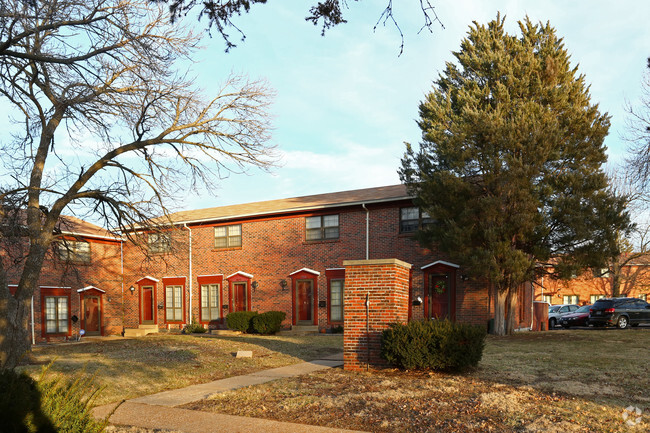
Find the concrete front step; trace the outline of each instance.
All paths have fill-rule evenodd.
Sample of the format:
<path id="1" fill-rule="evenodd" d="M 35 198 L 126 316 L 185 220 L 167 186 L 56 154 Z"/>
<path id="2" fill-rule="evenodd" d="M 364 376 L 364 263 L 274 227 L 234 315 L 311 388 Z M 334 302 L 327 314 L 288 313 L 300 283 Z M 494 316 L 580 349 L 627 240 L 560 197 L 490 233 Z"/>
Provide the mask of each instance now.
<path id="1" fill-rule="evenodd" d="M 158 326 L 154 324 L 152 325 L 146 324 L 148 325 L 141 325 L 137 328 L 126 328 L 124 336 L 127 337 L 142 337 L 150 334 L 159 332 Z"/>
<path id="2" fill-rule="evenodd" d="M 319 333 L 319 327 L 316 325 L 293 325 L 290 330 L 282 331 L 278 334 L 283 335 L 304 335 L 315 334 Z"/>

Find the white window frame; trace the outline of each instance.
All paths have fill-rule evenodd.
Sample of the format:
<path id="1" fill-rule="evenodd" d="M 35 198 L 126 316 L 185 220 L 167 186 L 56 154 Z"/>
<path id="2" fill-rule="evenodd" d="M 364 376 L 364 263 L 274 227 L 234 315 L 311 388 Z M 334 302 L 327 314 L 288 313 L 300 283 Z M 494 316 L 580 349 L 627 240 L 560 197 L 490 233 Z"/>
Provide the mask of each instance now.
<path id="1" fill-rule="evenodd" d="M 216 249 L 227 248 L 237 248 L 242 246 L 242 224 L 233 224 L 235 225 L 217 226 L 214 229 L 214 245 Z M 217 233 L 223 231 L 225 235 L 222 235 Z M 236 234 L 230 233 L 238 231 L 240 233 Z M 223 239 L 223 243 L 219 242 Z"/>
<path id="2" fill-rule="evenodd" d="M 67 296 L 44 296 L 43 300 L 45 312 L 45 330 L 46 334 L 54 334 L 69 333 L 69 315 L 70 311 L 69 306 L 69 300 Z M 55 309 L 51 310 L 49 305 L 53 301 Z M 53 313 L 54 318 L 50 317 Z"/>
<path id="3" fill-rule="evenodd" d="M 184 293 L 183 286 L 179 285 L 165 285 L 165 318 L 166 322 L 183 322 L 183 297 Z"/>
<path id="4" fill-rule="evenodd" d="M 220 295 L 220 284 L 202 284 L 200 289 L 201 291 L 201 322 L 207 322 L 217 320 L 221 318 Z M 215 293 L 212 293 L 214 289 Z"/>
<path id="5" fill-rule="evenodd" d="M 340 238 L 340 214 L 329 214 L 327 215 L 323 215 L 307 217 L 305 219 L 305 237 L 306 241 L 336 240 Z M 336 225 L 331 224 L 335 217 Z"/>

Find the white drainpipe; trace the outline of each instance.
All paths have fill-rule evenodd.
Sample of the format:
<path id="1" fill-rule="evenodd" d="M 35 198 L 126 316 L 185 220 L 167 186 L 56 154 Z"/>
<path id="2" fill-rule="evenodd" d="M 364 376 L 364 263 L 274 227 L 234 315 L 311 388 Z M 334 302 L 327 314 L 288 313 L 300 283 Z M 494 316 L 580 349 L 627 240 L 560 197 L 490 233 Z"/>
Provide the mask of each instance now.
<path id="1" fill-rule="evenodd" d="M 365 203 L 362 203 L 362 207 L 366 212 L 366 254 L 365 259 L 368 260 L 369 258 L 369 209 L 367 208 Z"/>
<path id="2" fill-rule="evenodd" d="M 187 323 L 190 324 L 192 315 L 192 295 L 193 291 L 192 268 L 192 230 L 184 223 L 183 227 L 188 230 L 189 234 L 189 313 L 187 319 Z"/>
<path id="3" fill-rule="evenodd" d="M 32 296 L 31 299 L 31 325 L 32 341 L 32 345 L 35 345 L 35 331 L 34 312 L 34 296 Z"/>

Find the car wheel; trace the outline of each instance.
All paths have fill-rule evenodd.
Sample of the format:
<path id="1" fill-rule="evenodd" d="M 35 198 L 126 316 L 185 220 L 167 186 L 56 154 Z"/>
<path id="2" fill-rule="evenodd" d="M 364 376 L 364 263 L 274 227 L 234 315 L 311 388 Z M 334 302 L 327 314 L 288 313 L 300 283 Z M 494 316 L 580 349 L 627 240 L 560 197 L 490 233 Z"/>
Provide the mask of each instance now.
<path id="1" fill-rule="evenodd" d="M 620 316 L 617 322 L 617 327 L 620 329 L 624 329 L 628 327 L 629 323 L 628 318 L 625 316 Z"/>
<path id="2" fill-rule="evenodd" d="M 556 320 L 555 318 L 551 318 L 550 320 L 549 318 L 549 329 L 551 329 L 555 328 L 556 324 Z"/>

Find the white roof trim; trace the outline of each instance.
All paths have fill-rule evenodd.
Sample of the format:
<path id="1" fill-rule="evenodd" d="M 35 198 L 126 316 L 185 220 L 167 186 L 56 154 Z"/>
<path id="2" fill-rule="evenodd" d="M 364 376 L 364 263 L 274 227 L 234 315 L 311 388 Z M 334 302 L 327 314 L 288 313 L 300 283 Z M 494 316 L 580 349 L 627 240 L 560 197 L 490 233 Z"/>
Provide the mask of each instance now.
<path id="1" fill-rule="evenodd" d="M 343 270 L 347 269 L 346 268 L 342 267 L 339 268 L 326 268 L 326 271 Z"/>
<path id="2" fill-rule="evenodd" d="M 77 290 L 78 293 L 84 292 L 89 290 L 93 290 L 93 289 L 103 293 L 107 293 L 105 291 L 98 288 L 94 286 L 87 286 L 87 287 L 80 289 Z"/>
<path id="3" fill-rule="evenodd" d="M 253 279 L 251 278 L 255 277 L 251 274 L 242 271 L 238 271 L 226 277 L 226 279 L 230 279 L 232 277 L 236 275 L 241 275 L 247 278 Z"/>
<path id="4" fill-rule="evenodd" d="M 300 272 L 304 271 L 315 275 L 320 276 L 320 272 L 311 269 L 304 267 L 306 268 L 302 268 L 289 274 L 289 276 L 291 276 Z"/>
<path id="5" fill-rule="evenodd" d="M 460 268 L 460 266 L 456 264 L 445 261 L 439 260 L 438 261 L 431 263 L 421 267 L 421 271 L 422 270 L 439 264 L 455 268 Z"/>
<path id="6" fill-rule="evenodd" d="M 65 286 L 39 286 L 39 289 L 71 289 L 71 287 Z"/>
<path id="7" fill-rule="evenodd" d="M 159 280 L 154 278 L 150 276 L 146 276 L 136 281 L 136 283 L 138 283 L 143 280 L 147 279 L 155 282 L 159 282 Z"/>
<path id="8" fill-rule="evenodd" d="M 122 242 L 126 239 L 123 237 L 118 235 L 110 236 L 80 232 L 61 231 L 60 233 L 63 235 L 77 236 L 78 237 L 92 238 L 104 240 L 109 240 Z"/>

